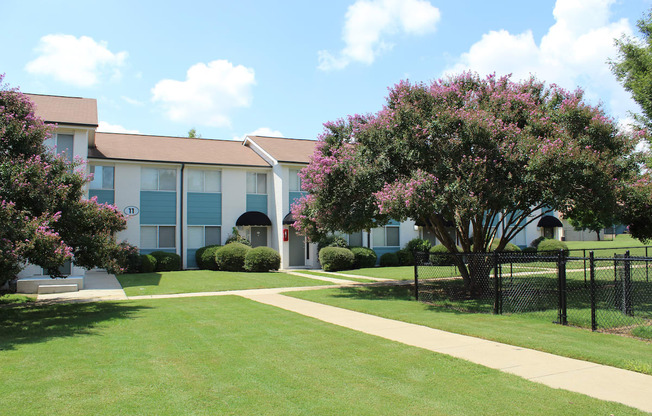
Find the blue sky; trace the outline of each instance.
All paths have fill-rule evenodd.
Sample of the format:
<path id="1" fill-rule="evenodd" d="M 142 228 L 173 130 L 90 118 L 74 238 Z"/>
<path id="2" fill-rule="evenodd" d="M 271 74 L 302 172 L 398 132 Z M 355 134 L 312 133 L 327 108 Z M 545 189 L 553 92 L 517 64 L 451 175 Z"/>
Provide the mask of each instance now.
<path id="1" fill-rule="evenodd" d="M 375 112 L 382 107 L 388 88 L 402 79 L 428 81 L 468 69 L 482 73 L 513 73 L 516 80 L 535 73 L 538 78 L 571 89 L 582 87 L 592 103 L 602 102 L 607 112 L 621 121 L 638 108 L 610 73 L 606 60 L 616 55 L 612 40 L 622 34 L 636 35 L 635 23 L 652 5 L 652 0 L 547 0 L 525 1 L 432 0 L 264 1 L 53 1 L 4 0 L 2 6 L 0 73 L 5 73 L 5 81 L 25 92 L 97 98 L 101 130 L 175 136 L 184 135 L 193 127 L 205 138 L 234 139 L 253 132 L 299 138 L 317 138 L 324 122 L 355 113 Z"/>

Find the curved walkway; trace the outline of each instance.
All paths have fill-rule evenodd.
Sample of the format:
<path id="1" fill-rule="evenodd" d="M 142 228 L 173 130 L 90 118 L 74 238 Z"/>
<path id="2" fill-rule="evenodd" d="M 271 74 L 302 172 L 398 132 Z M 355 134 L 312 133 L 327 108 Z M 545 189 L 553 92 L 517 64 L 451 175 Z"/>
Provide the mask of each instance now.
<path id="1" fill-rule="evenodd" d="M 338 286 L 320 286 L 262 289 L 126 297 L 115 276 L 100 272 L 88 272 L 85 289 L 78 292 L 46 295 L 39 295 L 38 300 L 63 301 L 88 301 L 105 300 L 179 298 L 186 297 L 235 295 L 351 329 L 409 345 L 448 355 L 512 374 L 553 387 L 580 393 L 596 398 L 620 403 L 652 413 L 652 376 L 598 364 L 564 357 L 529 349 L 447 332 L 423 326 L 385 318 L 285 296 L 284 292 L 333 288 Z M 303 274 L 318 280 L 336 280 L 311 275 Z M 361 283 L 338 280 L 345 286 Z"/>

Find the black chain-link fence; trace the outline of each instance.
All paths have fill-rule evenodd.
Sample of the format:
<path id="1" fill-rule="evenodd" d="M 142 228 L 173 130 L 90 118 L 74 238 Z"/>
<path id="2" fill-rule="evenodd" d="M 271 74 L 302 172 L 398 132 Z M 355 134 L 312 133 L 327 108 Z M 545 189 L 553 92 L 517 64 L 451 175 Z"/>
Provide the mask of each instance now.
<path id="1" fill-rule="evenodd" d="M 462 311 L 502 314 L 519 314 L 550 322 L 602 330 L 627 333 L 647 338 L 652 337 L 652 285 L 649 268 L 652 263 L 652 258 L 640 257 L 630 257 L 628 253 L 611 258 L 595 258 L 592 253 L 587 257 L 570 257 L 563 251 L 543 255 L 535 253 L 483 253 L 449 254 L 417 253 L 415 271 L 416 296 L 419 300 Z"/>

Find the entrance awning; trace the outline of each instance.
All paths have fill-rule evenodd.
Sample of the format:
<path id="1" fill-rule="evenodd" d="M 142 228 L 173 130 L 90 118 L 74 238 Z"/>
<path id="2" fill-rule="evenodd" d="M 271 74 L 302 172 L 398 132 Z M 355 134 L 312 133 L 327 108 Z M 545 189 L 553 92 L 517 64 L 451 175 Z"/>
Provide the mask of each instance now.
<path id="1" fill-rule="evenodd" d="M 563 227 L 563 225 L 559 219 L 555 217 L 550 215 L 547 215 L 542 217 L 539 221 L 537 225 L 537 227 L 548 228 Z"/>
<path id="2" fill-rule="evenodd" d="M 236 222 L 236 226 L 271 226 L 272 222 L 267 215 L 261 212 L 257 211 L 248 211 L 243 214 L 238 218 Z"/>
<path id="3" fill-rule="evenodd" d="M 283 219 L 282 224 L 285 225 L 291 225 L 295 223 L 295 220 L 292 215 L 292 212 L 289 212 Z"/>

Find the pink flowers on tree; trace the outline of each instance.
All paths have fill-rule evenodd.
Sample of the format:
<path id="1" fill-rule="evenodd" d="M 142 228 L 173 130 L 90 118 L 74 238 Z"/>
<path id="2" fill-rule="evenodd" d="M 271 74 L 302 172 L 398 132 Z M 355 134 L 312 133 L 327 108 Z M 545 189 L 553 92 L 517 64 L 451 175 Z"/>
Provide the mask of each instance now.
<path id="1" fill-rule="evenodd" d="M 326 125 L 309 166 L 302 171 L 303 183 L 309 195 L 292 208 L 296 226 L 314 240 L 330 231 L 353 232 L 381 225 L 390 219 L 403 220 L 410 218 L 420 221 L 451 251 L 457 251 L 456 234 L 462 250 L 484 252 L 496 241 L 499 251 L 526 226 L 540 218 L 544 207 L 559 211 L 568 217 L 589 211 L 607 213 L 621 219 L 628 219 L 623 209 L 624 192 L 644 175 L 639 168 L 640 157 L 633 150 L 644 132 L 623 132 L 601 109 L 583 102 L 582 91 L 569 92 L 555 86 L 548 87 L 534 78 L 517 83 L 506 77 L 489 76 L 484 79 L 473 73 L 464 73 L 428 84 L 403 81 L 390 89 L 385 106 L 375 114 L 353 116 Z M 476 280 L 464 266 L 461 271 L 468 289 L 473 291 Z M 650 238 L 652 231 L 639 228 L 642 237 Z M 455 233 L 448 227 L 452 222 Z"/>
<path id="2" fill-rule="evenodd" d="M 62 264 L 73 257 L 75 264 L 86 268 L 103 267 L 118 271 L 121 266 L 115 262 L 120 252 L 126 248 L 115 243 L 114 233 L 127 227 L 125 219 L 113 206 L 98 204 L 93 200 L 82 200 L 84 185 L 89 179 L 79 171 L 81 167 L 80 160 L 69 163 L 56 155 L 44 146 L 44 141 L 50 134 L 50 128 L 34 115 L 32 103 L 16 89 L 10 89 L 0 83 L 0 285 L 13 278 L 28 262 L 41 266 L 55 275 Z"/>

